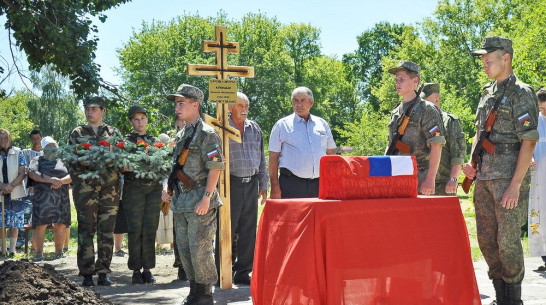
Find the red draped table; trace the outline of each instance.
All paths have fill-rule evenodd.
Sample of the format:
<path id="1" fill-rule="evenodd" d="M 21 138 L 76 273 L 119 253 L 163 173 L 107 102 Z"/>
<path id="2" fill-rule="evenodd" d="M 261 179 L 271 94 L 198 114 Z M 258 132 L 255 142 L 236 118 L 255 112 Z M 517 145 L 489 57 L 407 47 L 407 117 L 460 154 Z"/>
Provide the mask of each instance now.
<path id="1" fill-rule="evenodd" d="M 260 220 L 256 245 L 254 266 L 251 287 L 253 305 L 335 305 L 339 304 L 424 305 L 432 304 L 475 305 L 481 304 L 472 262 L 467 230 L 457 197 L 421 197 L 417 198 L 360 200 L 331 200 L 309 199 L 268 200 Z"/>

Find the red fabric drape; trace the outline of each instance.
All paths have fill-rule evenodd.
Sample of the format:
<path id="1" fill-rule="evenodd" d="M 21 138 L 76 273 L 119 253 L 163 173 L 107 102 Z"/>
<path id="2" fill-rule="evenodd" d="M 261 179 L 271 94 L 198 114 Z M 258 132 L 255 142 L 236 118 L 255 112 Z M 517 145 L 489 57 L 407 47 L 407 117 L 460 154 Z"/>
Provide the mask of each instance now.
<path id="1" fill-rule="evenodd" d="M 481 304 L 472 263 L 467 230 L 457 197 L 420 197 L 399 199 L 353 200 L 342 201 L 311 199 L 269 200 L 260 219 L 251 288 L 252 300 L 255 305 L 324 305 L 351 304 L 420 305 L 429 304 L 474 305 Z"/>

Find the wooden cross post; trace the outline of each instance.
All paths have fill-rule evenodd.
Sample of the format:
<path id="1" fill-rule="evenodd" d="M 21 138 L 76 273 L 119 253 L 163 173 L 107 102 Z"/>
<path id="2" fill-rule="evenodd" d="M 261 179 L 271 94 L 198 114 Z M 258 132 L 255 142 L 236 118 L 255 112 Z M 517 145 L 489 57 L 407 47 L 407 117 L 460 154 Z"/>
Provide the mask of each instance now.
<path id="1" fill-rule="evenodd" d="M 219 133 L 222 140 L 222 145 L 225 162 L 225 169 L 220 177 L 219 192 L 223 202 L 223 207 L 219 209 L 220 225 L 219 243 L 220 247 L 220 285 L 222 289 L 231 289 L 232 285 L 232 259 L 230 205 L 230 186 L 229 163 L 229 138 L 241 144 L 241 136 L 239 130 L 228 125 L 228 111 L 226 103 L 217 102 L 217 119 L 205 114 L 205 122 L 215 128 Z M 229 66 L 227 60 L 228 53 L 240 53 L 239 43 L 235 42 L 227 42 L 226 28 L 223 26 L 215 26 L 215 41 L 203 40 L 202 52 L 214 52 L 216 55 L 215 59 L 216 65 L 209 65 L 187 64 L 187 74 L 194 76 L 210 76 L 220 80 L 226 80 L 230 77 L 246 77 L 250 78 L 254 77 L 254 68 L 243 66 Z"/>

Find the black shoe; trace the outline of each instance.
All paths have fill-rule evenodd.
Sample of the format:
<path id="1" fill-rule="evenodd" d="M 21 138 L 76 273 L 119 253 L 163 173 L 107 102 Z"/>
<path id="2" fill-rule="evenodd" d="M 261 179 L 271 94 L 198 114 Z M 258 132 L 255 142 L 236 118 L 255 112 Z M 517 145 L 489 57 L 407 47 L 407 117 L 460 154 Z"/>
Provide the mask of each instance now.
<path id="1" fill-rule="evenodd" d="M 236 275 L 233 280 L 234 285 L 235 284 L 242 285 L 250 285 L 251 281 L 251 279 L 249 275 Z"/>
<path id="2" fill-rule="evenodd" d="M 132 284 L 143 284 L 144 282 L 142 272 L 141 274 L 140 270 L 136 270 L 133 272 L 132 279 Z"/>
<path id="3" fill-rule="evenodd" d="M 183 301 L 181 305 L 187 305 L 194 304 L 194 301 L 197 295 L 197 286 L 198 284 L 194 281 L 190 281 L 190 290 L 189 294 Z"/>
<path id="4" fill-rule="evenodd" d="M 196 284 L 197 288 L 197 292 L 194 298 L 192 303 L 188 303 L 188 304 L 203 305 L 214 305 L 212 294 L 212 289 L 210 285 L 200 284 L 198 283 Z"/>
<path id="5" fill-rule="evenodd" d="M 100 286 L 110 286 L 113 284 L 106 273 L 99 273 L 98 278 L 97 284 Z"/>
<path id="6" fill-rule="evenodd" d="M 94 283 L 92 275 L 84 275 L 84 278 L 82 284 L 83 287 L 90 287 L 94 286 Z"/>
<path id="7" fill-rule="evenodd" d="M 182 266 L 180 267 L 178 267 L 178 280 L 183 281 L 187 281 L 188 279 L 186 274 L 185 271 Z"/>
<path id="8" fill-rule="evenodd" d="M 151 272 L 148 270 L 144 270 L 142 274 L 142 279 L 145 284 L 153 284 L 155 283 L 155 279 Z"/>
<path id="9" fill-rule="evenodd" d="M 541 272 L 542 272 L 546 271 L 546 266 L 542 265 L 544 266 L 540 266 L 535 270 Z"/>

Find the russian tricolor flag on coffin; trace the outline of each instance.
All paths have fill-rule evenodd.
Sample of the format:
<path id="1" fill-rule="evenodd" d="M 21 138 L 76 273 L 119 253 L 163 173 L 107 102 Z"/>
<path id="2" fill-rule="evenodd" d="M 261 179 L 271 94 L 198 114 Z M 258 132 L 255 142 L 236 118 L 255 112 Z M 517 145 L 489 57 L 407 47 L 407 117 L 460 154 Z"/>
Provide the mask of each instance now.
<path id="1" fill-rule="evenodd" d="M 352 199 L 417 197 L 417 166 L 414 156 L 325 156 L 321 158 L 319 188 L 319 198 L 324 199 Z"/>

